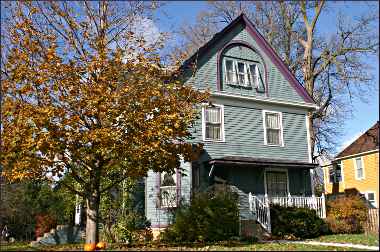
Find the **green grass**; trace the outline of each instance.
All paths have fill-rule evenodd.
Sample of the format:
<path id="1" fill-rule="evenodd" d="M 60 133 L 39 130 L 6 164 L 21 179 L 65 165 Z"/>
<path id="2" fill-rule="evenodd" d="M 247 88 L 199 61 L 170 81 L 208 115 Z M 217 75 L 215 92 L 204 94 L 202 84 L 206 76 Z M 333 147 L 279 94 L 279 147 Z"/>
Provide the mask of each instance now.
<path id="1" fill-rule="evenodd" d="M 267 244 L 254 243 L 256 244 L 236 244 L 232 246 L 221 245 L 199 246 L 192 247 L 188 246 L 167 246 L 158 244 L 147 246 L 131 247 L 121 244 L 110 244 L 106 251 L 114 250 L 115 251 L 119 250 L 150 251 L 178 251 L 182 250 L 197 251 L 250 251 L 265 251 L 269 250 L 278 251 L 329 251 L 333 250 L 338 251 L 357 251 L 357 249 L 343 248 L 328 246 L 307 245 L 301 244 L 277 243 L 273 243 Z M 36 248 L 30 247 L 28 243 L 13 243 L 15 244 L 6 245 L 2 244 L 1 250 L 14 251 L 39 251 L 43 250 L 56 251 L 83 250 L 83 244 L 58 245 L 56 246 L 43 246 Z"/>
<path id="2" fill-rule="evenodd" d="M 379 244 L 379 235 L 377 234 L 367 234 L 369 235 L 363 234 L 338 234 L 334 235 L 327 235 L 319 237 L 315 239 L 312 240 L 317 241 L 328 242 L 345 243 L 360 244 L 364 245 L 373 246 L 378 246 Z"/>

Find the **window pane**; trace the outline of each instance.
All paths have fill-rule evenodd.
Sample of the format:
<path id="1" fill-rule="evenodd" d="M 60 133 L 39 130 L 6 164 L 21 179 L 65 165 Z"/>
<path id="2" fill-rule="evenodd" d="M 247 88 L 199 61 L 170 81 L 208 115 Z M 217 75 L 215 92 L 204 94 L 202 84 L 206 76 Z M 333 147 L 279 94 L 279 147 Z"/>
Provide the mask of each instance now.
<path id="1" fill-rule="evenodd" d="M 176 180 L 177 178 L 176 173 L 175 173 L 171 175 L 166 172 L 162 172 L 161 175 L 161 186 L 176 186 Z"/>
<path id="2" fill-rule="evenodd" d="M 255 64 L 251 64 L 250 66 L 249 64 L 250 72 L 250 83 L 256 85 L 257 79 L 256 70 L 256 66 Z"/>
<path id="3" fill-rule="evenodd" d="M 273 113 L 266 113 L 266 127 L 269 128 L 274 129 L 278 129 L 280 128 L 279 121 L 279 114 Z"/>
<path id="4" fill-rule="evenodd" d="M 374 193 L 368 193 L 368 201 L 374 201 L 375 197 L 374 199 Z"/>
<path id="5" fill-rule="evenodd" d="M 215 123 L 220 123 L 220 109 L 219 107 L 215 107 L 213 108 L 206 108 L 206 122 Z"/>
<path id="6" fill-rule="evenodd" d="M 246 64 L 239 62 L 237 63 L 238 65 L 238 71 L 239 73 L 243 73 L 244 74 L 245 73 L 245 69 L 244 65 Z"/>
<path id="7" fill-rule="evenodd" d="M 359 179 L 363 177 L 363 167 L 362 160 L 361 158 L 357 158 L 355 159 L 356 165 L 356 167 L 357 171 L 356 169 L 357 178 L 359 178 Z"/>
<path id="8" fill-rule="evenodd" d="M 329 181 L 330 183 L 334 183 L 335 181 L 335 175 L 334 170 L 335 169 L 331 168 L 329 170 Z"/>
<path id="9" fill-rule="evenodd" d="M 220 135 L 221 128 L 220 130 L 220 125 L 206 124 L 206 138 L 209 139 L 220 140 L 221 138 L 221 133 Z"/>
<path id="10" fill-rule="evenodd" d="M 229 71 L 233 71 L 233 61 L 229 60 L 226 60 L 226 70 Z"/>
<path id="11" fill-rule="evenodd" d="M 226 67 L 226 79 L 227 83 L 235 83 L 236 77 L 234 69 L 233 62 L 232 60 L 227 60 L 225 61 Z"/>
<path id="12" fill-rule="evenodd" d="M 177 203 L 177 195 L 176 188 L 175 186 L 173 187 L 161 187 L 161 206 L 164 207 L 176 207 Z"/>
<path id="13" fill-rule="evenodd" d="M 266 172 L 267 186 L 267 193 L 271 196 L 286 196 L 288 192 L 287 191 L 287 180 L 286 173 L 284 172 Z"/>
<path id="14" fill-rule="evenodd" d="M 279 145 L 280 143 L 280 130 L 268 129 L 267 130 L 267 143 L 270 144 L 274 144 Z"/>

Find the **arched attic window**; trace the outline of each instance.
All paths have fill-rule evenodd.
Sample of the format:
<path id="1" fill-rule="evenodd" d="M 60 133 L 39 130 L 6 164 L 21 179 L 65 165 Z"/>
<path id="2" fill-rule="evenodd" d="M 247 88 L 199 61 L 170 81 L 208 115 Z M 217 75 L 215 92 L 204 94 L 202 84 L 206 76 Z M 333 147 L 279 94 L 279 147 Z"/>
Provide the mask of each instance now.
<path id="1" fill-rule="evenodd" d="M 251 89 L 255 89 L 258 93 L 266 93 L 265 76 L 265 63 L 262 58 L 260 54 L 259 54 L 249 46 L 239 43 L 234 43 L 227 46 L 222 52 L 220 56 L 220 60 L 222 75 L 222 86 L 226 85 L 237 88 Z"/>

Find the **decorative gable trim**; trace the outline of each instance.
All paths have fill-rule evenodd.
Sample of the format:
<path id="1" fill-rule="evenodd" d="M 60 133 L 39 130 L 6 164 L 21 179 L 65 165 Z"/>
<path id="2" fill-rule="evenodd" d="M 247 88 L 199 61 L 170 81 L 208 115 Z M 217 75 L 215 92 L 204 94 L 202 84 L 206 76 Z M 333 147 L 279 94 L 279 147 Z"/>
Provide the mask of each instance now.
<path id="1" fill-rule="evenodd" d="M 247 42 L 240 40 L 233 40 L 231 41 L 225 45 L 224 45 L 222 49 L 218 51 L 217 58 L 217 91 L 221 91 L 221 82 L 220 78 L 221 74 L 221 63 L 222 65 L 221 58 L 225 50 L 234 45 L 242 45 L 250 49 L 259 55 L 263 63 L 264 69 L 265 94 L 267 98 L 268 96 L 268 70 L 267 65 L 263 57 L 260 52 Z"/>
<path id="2" fill-rule="evenodd" d="M 183 63 L 180 69 L 184 69 L 191 65 L 195 61 L 212 46 L 218 41 L 237 24 L 241 22 L 245 23 L 248 33 L 255 39 L 261 50 L 263 50 L 286 79 L 303 99 L 307 103 L 311 103 L 315 104 L 315 102 L 298 80 L 294 76 L 286 65 L 277 54 L 265 39 L 254 26 L 248 18 L 243 13 L 228 25 L 220 32 L 215 34 L 211 40 L 201 47 L 191 56 Z M 220 83 L 220 79 L 217 85 Z M 219 71 L 218 74 L 219 77 Z"/>
<path id="3" fill-rule="evenodd" d="M 247 17 L 243 13 L 241 16 L 245 23 L 248 33 L 253 37 L 260 47 L 267 55 L 272 61 L 296 91 L 304 100 L 306 102 L 314 103 L 314 101 L 307 92 L 306 90 L 299 82 L 294 76 L 286 65 L 277 54 L 274 50 L 265 39 L 258 31 Z"/>

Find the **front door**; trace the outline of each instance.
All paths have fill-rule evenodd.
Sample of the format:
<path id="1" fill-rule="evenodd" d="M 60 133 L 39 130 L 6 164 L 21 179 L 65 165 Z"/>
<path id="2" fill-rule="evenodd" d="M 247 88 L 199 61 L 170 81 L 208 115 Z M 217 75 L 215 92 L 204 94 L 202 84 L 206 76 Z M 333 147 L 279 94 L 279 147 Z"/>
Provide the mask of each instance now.
<path id="1" fill-rule="evenodd" d="M 288 194 L 288 178 L 287 171 L 268 170 L 270 171 L 266 171 L 266 193 L 270 196 L 287 196 Z"/>

